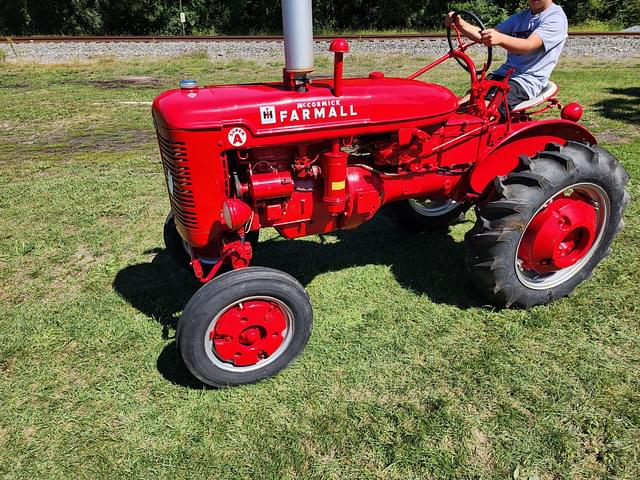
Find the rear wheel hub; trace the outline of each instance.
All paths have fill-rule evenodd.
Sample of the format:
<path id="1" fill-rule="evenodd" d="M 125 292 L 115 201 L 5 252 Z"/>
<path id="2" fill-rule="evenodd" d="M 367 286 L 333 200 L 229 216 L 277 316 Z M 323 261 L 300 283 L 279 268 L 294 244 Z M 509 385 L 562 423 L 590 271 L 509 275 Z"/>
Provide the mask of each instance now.
<path id="1" fill-rule="evenodd" d="M 535 289 L 546 289 L 555 287 L 572 277 L 589 261 L 601 240 L 607 225 L 610 207 L 609 196 L 600 186 L 590 183 L 574 184 L 555 195 L 538 210 L 526 227 L 517 249 L 516 272 L 519 279 L 525 286 Z"/>
<path id="2" fill-rule="evenodd" d="M 535 216 L 526 231 L 519 249 L 519 256 L 522 261 L 523 267 L 531 269 L 541 273 L 553 272 L 570 266 L 579 261 L 592 246 L 596 237 L 597 219 L 597 213 L 595 207 L 584 199 L 574 196 L 555 199 L 542 211 Z"/>

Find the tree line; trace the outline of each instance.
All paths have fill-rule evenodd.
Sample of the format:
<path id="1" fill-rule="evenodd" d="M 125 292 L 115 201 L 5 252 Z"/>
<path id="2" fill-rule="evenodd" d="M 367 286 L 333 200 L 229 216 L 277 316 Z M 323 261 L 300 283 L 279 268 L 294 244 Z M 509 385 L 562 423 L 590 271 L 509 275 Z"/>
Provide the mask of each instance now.
<path id="1" fill-rule="evenodd" d="M 182 33 L 179 0 L 0 0 L 0 34 L 5 35 L 103 35 L 176 35 Z M 315 31 L 368 30 L 428 30 L 441 29 L 443 14 L 452 9 L 475 10 L 488 25 L 493 25 L 527 4 L 522 0 L 472 0 L 453 2 L 429 0 L 313 0 Z M 280 2 L 276 0 L 182 0 L 182 9 L 186 17 L 185 30 L 186 34 L 261 34 L 281 32 Z M 556 0 L 564 9 L 572 24 L 593 20 L 609 22 L 621 27 L 640 24 L 640 0 Z"/>

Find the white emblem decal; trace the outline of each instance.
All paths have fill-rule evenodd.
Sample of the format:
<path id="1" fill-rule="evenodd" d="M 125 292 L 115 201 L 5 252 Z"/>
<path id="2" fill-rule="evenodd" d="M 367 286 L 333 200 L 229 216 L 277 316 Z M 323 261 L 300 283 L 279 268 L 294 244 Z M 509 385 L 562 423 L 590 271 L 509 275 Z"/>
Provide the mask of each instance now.
<path id="1" fill-rule="evenodd" d="M 261 122 L 263 125 L 274 124 L 276 123 L 276 115 L 275 106 L 265 106 L 260 108 L 260 112 Z"/>
<path id="2" fill-rule="evenodd" d="M 239 147 L 245 144 L 247 139 L 247 134 L 244 129 L 239 127 L 235 127 L 229 131 L 228 136 L 228 140 L 230 144 L 236 147 Z"/>
<path id="3" fill-rule="evenodd" d="M 277 111 L 277 123 L 284 124 L 299 124 L 306 121 L 322 121 L 338 119 L 343 119 L 360 116 L 354 104 L 343 104 L 341 99 L 332 99 L 330 100 L 318 100 L 301 102 L 297 102 L 294 108 L 286 109 L 282 108 Z M 263 124 L 267 123 L 264 119 L 264 112 L 261 117 Z M 276 123 L 274 120 L 268 123 Z M 260 107 L 263 108 L 271 108 L 269 107 Z M 274 108 L 273 113 L 276 113 Z"/>

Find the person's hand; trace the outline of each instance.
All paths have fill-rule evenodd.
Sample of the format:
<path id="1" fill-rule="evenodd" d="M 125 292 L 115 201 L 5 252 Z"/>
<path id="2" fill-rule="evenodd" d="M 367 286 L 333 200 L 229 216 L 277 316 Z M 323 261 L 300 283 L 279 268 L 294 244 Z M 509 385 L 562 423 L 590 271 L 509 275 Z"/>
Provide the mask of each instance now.
<path id="1" fill-rule="evenodd" d="M 459 29 L 463 21 L 459 14 L 454 13 L 456 12 L 451 11 L 445 16 L 444 23 L 447 28 L 452 28 L 455 23 L 456 28 L 457 26 Z"/>
<path id="2" fill-rule="evenodd" d="M 501 44 L 505 35 L 495 29 L 485 29 L 480 32 L 481 37 L 480 42 L 481 43 L 488 47 L 491 46 L 497 46 Z"/>

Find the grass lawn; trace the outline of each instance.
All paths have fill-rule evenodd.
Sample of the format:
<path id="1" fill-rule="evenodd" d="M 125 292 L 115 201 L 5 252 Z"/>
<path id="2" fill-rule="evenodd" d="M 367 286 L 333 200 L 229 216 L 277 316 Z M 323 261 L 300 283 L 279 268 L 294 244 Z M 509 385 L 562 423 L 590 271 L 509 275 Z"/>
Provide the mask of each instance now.
<path id="1" fill-rule="evenodd" d="M 279 376 L 252 386 L 220 390 L 204 389 L 183 367 L 173 341 L 178 315 L 196 288 L 188 276 L 177 271 L 162 247 L 162 223 L 169 208 L 148 104 L 156 94 L 189 76 L 205 82 L 227 83 L 278 79 L 282 63 L 234 61 L 216 64 L 199 55 L 169 61 L 97 62 L 58 66 L 0 64 L 0 475 L 4 478 L 336 478 L 424 479 L 428 478 L 631 479 L 640 478 L 640 210 L 636 201 L 627 209 L 626 226 L 609 257 L 571 298 L 528 310 L 493 310 L 476 292 L 464 270 L 462 237 L 472 221 L 453 227 L 448 235 L 410 236 L 394 229 L 382 215 L 355 231 L 290 241 L 263 231 L 255 263 L 283 269 L 301 280 L 311 296 L 315 314 L 314 332 L 302 357 Z M 585 122 L 631 173 L 631 197 L 640 198 L 640 63 L 574 63 L 565 59 L 555 74 L 563 101 L 578 100 L 586 106 Z M 379 69 L 401 76 L 418 68 L 426 59 L 347 57 L 347 74 Z M 429 78 L 464 91 L 462 70 L 452 64 L 438 70 Z M 329 57 L 318 62 L 323 71 L 330 71 Z"/>

